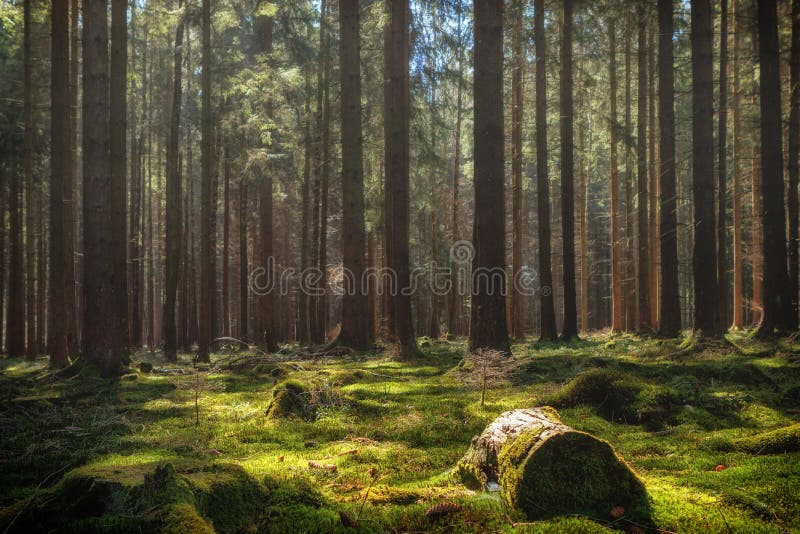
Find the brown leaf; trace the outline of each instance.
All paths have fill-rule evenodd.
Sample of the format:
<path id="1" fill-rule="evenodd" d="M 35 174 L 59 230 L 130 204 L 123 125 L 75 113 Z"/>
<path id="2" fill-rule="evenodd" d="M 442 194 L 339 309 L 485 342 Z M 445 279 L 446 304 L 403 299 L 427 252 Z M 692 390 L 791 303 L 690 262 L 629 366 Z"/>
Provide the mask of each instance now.
<path id="1" fill-rule="evenodd" d="M 609 517 L 613 520 L 617 520 L 625 515 L 625 511 L 624 507 L 620 506 L 614 506 L 609 513 Z"/>

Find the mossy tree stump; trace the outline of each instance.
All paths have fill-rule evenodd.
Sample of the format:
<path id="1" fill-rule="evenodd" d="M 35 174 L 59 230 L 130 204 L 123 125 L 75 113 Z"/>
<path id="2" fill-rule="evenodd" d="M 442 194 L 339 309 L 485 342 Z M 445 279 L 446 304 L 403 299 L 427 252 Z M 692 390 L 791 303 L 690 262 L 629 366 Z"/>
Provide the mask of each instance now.
<path id="1" fill-rule="evenodd" d="M 539 519 L 568 514 L 580 514 L 598 518 L 606 518 L 613 507 L 622 506 L 630 516 L 646 519 L 647 495 L 643 485 L 626 463 L 617 456 L 610 444 L 589 434 L 575 430 L 561 422 L 556 411 L 548 407 L 508 411 L 497 417 L 480 435 L 473 438 L 469 448 L 457 467 L 457 474 L 468 487 L 481 490 L 490 482 L 498 483 L 503 497 L 514 507 L 520 510 L 530 519 Z"/>

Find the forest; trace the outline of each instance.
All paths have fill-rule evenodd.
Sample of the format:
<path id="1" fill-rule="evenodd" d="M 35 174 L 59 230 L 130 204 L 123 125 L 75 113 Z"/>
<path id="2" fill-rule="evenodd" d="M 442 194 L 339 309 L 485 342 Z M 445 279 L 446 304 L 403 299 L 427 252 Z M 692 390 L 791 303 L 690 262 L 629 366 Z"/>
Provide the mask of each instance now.
<path id="1" fill-rule="evenodd" d="M 800 0 L 0 0 L 0 532 L 5 533 L 285 533 L 289 532 L 800 533 Z"/>

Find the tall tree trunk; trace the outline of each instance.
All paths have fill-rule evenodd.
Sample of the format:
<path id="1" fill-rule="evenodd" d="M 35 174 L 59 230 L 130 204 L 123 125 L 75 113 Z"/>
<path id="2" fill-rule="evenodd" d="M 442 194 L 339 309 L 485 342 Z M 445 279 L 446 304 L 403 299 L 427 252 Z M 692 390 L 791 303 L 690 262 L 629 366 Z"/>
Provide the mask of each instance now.
<path id="1" fill-rule="evenodd" d="M 714 335 L 718 332 L 716 326 L 717 294 L 716 250 L 716 219 L 714 207 L 713 118 L 713 69 L 712 56 L 713 42 L 711 5 L 709 0 L 691 0 L 692 93 L 692 115 L 693 227 L 694 233 L 693 250 L 694 328 L 705 335 Z"/>
<path id="2" fill-rule="evenodd" d="M 24 246 L 23 241 L 22 200 L 22 177 L 16 160 L 12 160 L 9 166 L 9 172 L 11 179 L 9 197 L 9 287 L 7 305 L 7 330 L 6 349 L 10 357 L 19 357 L 25 355 L 25 285 L 23 259 Z"/>
<path id="3" fill-rule="evenodd" d="M 231 158 L 230 151 L 230 146 L 227 142 L 223 149 L 224 154 L 223 179 L 223 244 L 222 259 L 223 263 L 222 278 L 222 335 L 226 337 L 231 337 L 230 323 L 231 325 L 230 302 L 230 221 L 231 216 L 230 207 L 230 162 Z"/>
<path id="4" fill-rule="evenodd" d="M 610 174 L 611 204 L 611 259 L 612 275 L 611 279 L 612 287 L 612 332 L 621 332 L 624 328 L 624 302 L 622 272 L 622 246 L 620 232 L 620 215 L 621 209 L 619 195 L 619 175 L 617 149 L 618 137 L 617 112 L 617 99 L 616 26 L 615 21 L 612 17 L 609 21 L 610 54 L 609 61 L 610 97 L 610 158 L 611 170 Z"/>
<path id="5" fill-rule="evenodd" d="M 271 166 L 267 165 L 259 187 L 259 222 L 260 258 L 263 266 L 267 271 L 266 275 L 271 281 L 275 280 L 275 261 L 273 249 L 273 183 Z M 262 326 L 261 339 L 267 351 L 272 352 L 277 351 L 277 336 L 276 328 L 279 323 L 274 308 L 276 301 L 272 290 L 268 290 L 265 294 L 259 296 L 261 317 L 264 322 Z M 259 17 L 257 30 L 261 45 L 261 51 L 267 55 L 272 54 L 274 21 L 272 17 Z M 271 120 L 272 112 L 272 103 L 270 99 L 267 103 L 267 115 Z"/>
<path id="6" fill-rule="evenodd" d="M 579 216 L 580 238 L 581 313 L 580 330 L 585 331 L 590 330 L 589 325 L 589 237 L 588 233 L 589 217 L 589 184 L 587 178 L 587 159 L 585 149 L 585 122 L 580 120 L 579 125 L 578 141 L 579 145 L 578 150 L 579 157 L 578 162 L 580 181 L 580 193 Z M 579 97 L 579 115 L 585 111 L 582 91 Z"/>
<path id="7" fill-rule="evenodd" d="M 760 137 L 759 122 L 753 118 L 751 122 L 751 190 L 752 210 L 751 214 L 752 228 L 752 296 L 751 307 L 753 314 L 753 323 L 759 325 L 763 316 L 763 305 L 764 266 L 763 247 L 764 232 L 763 223 L 763 210 L 764 198 L 762 186 L 762 174 L 760 152 Z M 758 112 L 759 94 L 759 81 L 754 75 L 752 79 L 751 102 L 754 114 Z M 753 57 L 759 57 L 758 25 L 751 22 L 752 33 L 751 37 Z"/>
<path id="8" fill-rule="evenodd" d="M 416 351 L 416 342 L 412 320 L 410 296 L 402 289 L 410 287 L 409 258 L 409 153 L 410 118 L 409 68 L 410 45 L 409 36 L 410 12 L 408 0 L 389 0 L 390 21 L 385 30 L 385 78 L 387 86 L 384 92 L 384 117 L 387 184 L 386 197 L 392 200 L 387 215 L 390 219 L 391 233 L 386 237 L 392 241 L 388 267 L 395 273 L 397 289 L 391 297 L 395 330 L 400 344 L 400 357 L 407 357 Z M 498 114 L 502 118 L 502 107 Z M 501 254 L 500 265 L 504 262 Z"/>
<path id="9" fill-rule="evenodd" d="M 310 323 L 311 303 L 310 296 L 306 286 L 305 276 L 310 266 L 311 249 L 312 245 L 310 241 L 311 209 L 310 205 L 311 187 L 311 157 L 312 153 L 311 130 L 311 87 L 310 76 L 306 72 L 304 114 L 303 118 L 304 128 L 304 142 L 303 146 L 304 154 L 303 180 L 301 193 L 302 199 L 301 256 L 301 276 L 299 300 L 299 313 L 298 340 L 302 343 L 308 343 L 311 339 Z"/>
<path id="10" fill-rule="evenodd" d="M 112 241 L 111 246 L 114 261 L 113 278 L 113 287 L 115 323 L 114 336 L 115 350 L 121 353 L 127 351 L 128 337 L 127 237 L 126 223 L 127 185 L 127 16 L 128 0 L 111 0 L 111 55 L 110 78 L 110 168 L 112 185 L 111 214 Z"/>
<path id="11" fill-rule="evenodd" d="M 65 313 L 64 320 L 67 324 L 69 351 L 70 355 L 77 355 L 79 351 L 80 330 L 78 325 L 79 303 L 77 288 L 77 270 L 76 239 L 78 235 L 78 157 L 78 117 L 79 43 L 79 0 L 71 0 L 70 4 L 69 81 L 69 162 L 64 186 L 65 250 L 65 270 L 63 282 L 65 286 Z"/>
<path id="12" fill-rule="evenodd" d="M 544 24 L 544 0 L 535 0 L 534 5 L 535 24 L 534 37 L 536 56 L 536 138 L 537 182 L 537 206 L 539 249 L 540 305 L 540 335 L 542 339 L 553 340 L 557 338 L 557 331 L 554 306 L 554 294 L 551 258 L 551 234 L 549 181 L 547 160 L 546 73 L 546 40 Z M 490 98 L 497 99 L 497 93 Z"/>
<path id="13" fill-rule="evenodd" d="M 513 338 L 520 340 L 525 337 L 524 296 L 522 292 L 518 291 L 515 281 L 521 274 L 521 269 L 523 262 L 524 225 L 522 171 L 522 160 L 523 82 L 524 58 L 522 29 L 524 4 L 517 0 L 513 4 L 512 21 L 512 155 L 512 174 L 513 178 L 512 201 L 512 224 L 513 232 L 512 257 L 509 286 L 509 292 L 512 296 L 511 315 L 511 334 Z"/>
<path id="14" fill-rule="evenodd" d="M 185 16 L 183 14 L 177 24 L 173 54 L 173 79 L 171 112 L 166 160 L 166 241 L 165 245 L 166 265 L 166 278 L 163 314 L 164 356 L 169 361 L 177 360 L 178 339 L 175 312 L 177 290 L 181 265 L 182 221 L 182 197 L 179 167 L 179 153 L 180 119 L 182 99 L 183 41 Z"/>
<path id="15" fill-rule="evenodd" d="M 474 139 L 475 169 L 474 173 L 475 205 L 473 232 L 474 253 L 472 285 L 472 305 L 469 346 L 471 351 L 487 348 L 509 353 L 510 349 L 506 319 L 505 296 L 505 236 L 503 98 L 503 0 L 488 0 L 474 4 Z"/>
<path id="16" fill-rule="evenodd" d="M 115 339 L 119 330 L 119 320 L 116 314 L 117 264 L 115 255 L 114 232 L 111 224 L 114 201 L 114 184 L 111 179 L 109 121 L 108 4 L 107 0 L 83 0 L 83 191 L 84 275 L 83 286 L 84 316 L 83 327 L 84 355 L 90 364 L 98 368 L 103 376 L 111 377 L 120 373 L 122 364 L 119 340 Z"/>
<path id="17" fill-rule="evenodd" d="M 631 94 L 632 76 L 631 55 L 633 26 L 628 14 L 625 21 L 625 36 L 624 40 L 625 52 L 625 105 L 624 118 L 625 140 L 624 144 L 625 178 L 625 246 L 623 263 L 625 268 L 625 280 L 623 285 L 625 297 L 625 330 L 629 332 L 635 330 L 637 309 L 635 267 L 636 263 L 634 225 L 633 172 L 633 162 L 632 145 L 633 133 L 631 117 Z"/>
<path id="18" fill-rule="evenodd" d="M 741 167 L 742 153 L 741 129 L 740 66 L 740 33 L 742 29 L 739 0 L 734 0 L 733 63 L 732 110 L 733 132 L 732 176 L 733 224 L 733 310 L 732 329 L 740 329 L 744 327 L 743 266 L 745 259 L 743 247 L 743 236 L 742 227 L 743 209 L 740 192 L 742 171 Z"/>
<path id="19" fill-rule="evenodd" d="M 780 80 L 777 7 L 775 0 L 757 0 L 757 11 L 760 77 L 761 155 L 763 210 L 761 214 L 763 227 L 763 253 L 764 257 L 763 298 L 764 311 L 758 330 L 758 336 L 771 336 L 775 331 L 782 332 L 791 327 L 792 303 L 794 295 L 786 296 L 786 288 L 790 286 L 787 269 L 786 234 L 786 217 L 784 199 Z"/>
<path id="20" fill-rule="evenodd" d="M 202 68 L 201 155 L 202 159 L 200 262 L 201 266 L 200 283 L 200 312 L 198 332 L 198 360 L 209 361 L 209 353 L 212 340 L 212 318 L 211 314 L 212 296 L 212 271 L 214 267 L 212 248 L 213 241 L 211 216 L 212 212 L 213 183 L 212 176 L 213 145 L 211 115 L 211 94 L 210 8 L 211 0 L 202 0 Z"/>
<path id="21" fill-rule="evenodd" d="M 648 51 L 647 40 L 646 7 L 640 2 L 637 6 L 638 46 L 637 57 L 637 75 L 638 79 L 637 102 L 637 194 L 639 278 L 638 307 L 638 322 L 637 329 L 642 330 L 650 329 L 651 323 L 650 268 L 649 211 L 647 149 L 647 73 L 647 55 Z"/>
<path id="22" fill-rule="evenodd" d="M 248 288 L 249 274 L 247 238 L 248 232 L 248 185 L 246 177 L 242 176 L 239 185 L 239 308 L 239 337 L 243 339 L 249 339 Z"/>
<path id="23" fill-rule="evenodd" d="M 676 170 L 675 171 L 674 98 L 673 31 L 673 0 L 658 0 L 659 43 L 658 48 L 659 97 L 658 110 L 659 121 L 660 205 L 659 233 L 661 240 L 661 272 L 662 282 L 660 308 L 659 332 L 663 335 L 674 336 L 681 331 L 681 319 L 678 286 Z"/>
<path id="24" fill-rule="evenodd" d="M 63 367 L 69 363 L 69 356 L 67 338 L 67 323 L 63 320 L 66 308 L 65 295 L 67 288 L 64 283 L 66 262 L 65 249 L 67 222 L 62 197 L 66 189 L 64 177 L 69 173 L 70 158 L 69 136 L 63 133 L 69 131 L 69 15 L 67 2 L 54 2 L 51 7 L 51 96 L 50 100 L 51 118 L 50 130 L 51 136 L 50 215 L 50 243 L 49 273 L 50 277 L 48 345 L 51 367 Z"/>
<path id="25" fill-rule="evenodd" d="M 660 257 L 659 208 L 658 196 L 659 192 L 659 177 L 656 147 L 658 134 L 656 126 L 656 61 L 655 57 L 656 43 L 656 30 L 652 28 L 649 34 L 648 57 L 648 91 L 649 167 L 649 244 L 650 256 L 649 260 L 650 300 L 650 327 L 658 330 L 661 286 L 660 281 Z"/>
<path id="26" fill-rule="evenodd" d="M 560 106 L 561 128 L 561 194 L 563 257 L 564 318 L 561 337 L 567 340 L 578 336 L 576 300 L 574 222 L 574 149 L 573 130 L 574 112 L 573 99 L 572 46 L 573 0 L 564 0 L 563 5 L 563 31 L 561 49 L 561 77 Z"/>
<path id="27" fill-rule="evenodd" d="M 728 0 L 721 0 L 720 7 L 720 48 L 719 71 L 719 105 L 718 128 L 718 157 L 717 192 L 717 255 L 716 259 L 718 288 L 717 331 L 721 333 L 728 328 L 728 282 L 727 259 L 727 117 L 728 98 L 727 83 Z"/>
<path id="28" fill-rule="evenodd" d="M 24 0 L 23 5 L 23 103 L 23 118 L 24 122 L 23 141 L 23 155 L 25 194 L 25 265 L 26 281 L 25 285 L 26 295 L 25 311 L 26 331 L 26 354 L 30 359 L 36 356 L 36 314 L 35 301 L 36 277 L 35 260 L 36 256 L 35 237 L 35 217 L 33 183 L 33 132 L 32 109 L 32 85 L 31 32 L 31 0 Z"/>
<path id="29" fill-rule="evenodd" d="M 790 105 L 788 159 L 788 223 L 789 232 L 788 247 L 789 285 L 791 313 L 788 326 L 791 331 L 797 329 L 799 308 L 798 301 L 798 293 L 800 289 L 799 271 L 800 267 L 798 228 L 800 221 L 798 217 L 798 174 L 800 170 L 800 117 L 800 0 L 792 0 L 792 23 L 790 73 Z"/>
<path id="30" fill-rule="evenodd" d="M 359 0 L 339 0 L 341 83 L 342 175 L 342 254 L 344 271 L 351 277 L 353 287 L 343 295 L 341 312 L 342 318 L 338 343 L 360 350 L 369 349 L 372 343 L 369 326 L 369 293 L 362 285 L 365 268 L 366 241 L 364 223 L 365 202 L 364 197 L 363 144 L 361 122 L 361 98 L 359 20 Z"/>

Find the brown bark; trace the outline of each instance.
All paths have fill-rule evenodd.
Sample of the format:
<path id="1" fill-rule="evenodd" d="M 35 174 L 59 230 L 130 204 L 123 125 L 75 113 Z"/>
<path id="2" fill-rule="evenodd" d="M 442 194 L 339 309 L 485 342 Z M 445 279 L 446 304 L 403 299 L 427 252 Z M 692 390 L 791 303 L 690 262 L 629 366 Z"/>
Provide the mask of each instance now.
<path id="1" fill-rule="evenodd" d="M 716 271 L 718 286 L 717 331 L 721 333 L 728 329 L 728 281 L 727 258 L 727 118 L 728 99 L 727 82 L 728 0 L 721 0 L 720 7 L 720 47 L 719 70 L 719 92 L 718 139 L 717 200 L 717 244 Z"/>
<path id="2" fill-rule="evenodd" d="M 69 38 L 68 33 L 69 21 L 68 2 L 54 2 L 51 7 L 51 93 L 50 97 L 51 121 L 50 128 L 51 138 L 50 213 L 50 242 L 49 273 L 50 277 L 48 345 L 51 367 L 62 367 L 68 364 L 69 360 L 67 337 L 67 323 L 63 320 L 66 306 L 65 295 L 67 288 L 64 283 L 66 262 L 65 249 L 67 220 L 65 216 L 62 196 L 66 188 L 64 177 L 69 173 L 70 157 L 69 137 L 63 133 L 69 131 Z"/>
<path id="3" fill-rule="evenodd" d="M 369 296 L 362 284 L 365 267 L 366 241 L 364 223 L 364 197 L 363 144 L 361 122 L 361 90 L 360 67 L 359 18 L 358 0 L 339 0 L 340 38 L 339 47 L 341 68 L 342 188 L 342 254 L 344 271 L 351 275 L 352 287 L 343 294 L 341 311 L 342 319 L 338 342 L 358 350 L 367 350 L 372 344 L 369 325 Z"/>
<path id="4" fill-rule="evenodd" d="M 23 261 L 24 246 L 23 241 L 22 205 L 22 175 L 15 159 L 9 166 L 9 172 L 11 180 L 8 203 L 9 212 L 9 286 L 7 304 L 6 323 L 7 327 L 6 350 L 10 357 L 19 357 L 25 354 L 25 301 L 25 285 Z"/>
<path id="5" fill-rule="evenodd" d="M 116 351 L 122 353 L 127 350 L 128 338 L 127 234 L 126 226 L 127 180 L 127 11 L 128 4 L 127 0 L 111 0 L 110 110 L 110 166 L 112 195 L 111 200 L 111 225 L 112 237 L 111 250 L 114 265 L 113 272 L 114 324 L 113 339 Z"/>
<path id="6" fill-rule="evenodd" d="M 239 337 L 243 339 L 249 339 L 248 287 L 249 272 L 247 239 L 248 231 L 248 185 L 246 177 L 242 176 L 239 185 L 239 308 Z"/>
<path id="7" fill-rule="evenodd" d="M 173 75 L 172 100 L 166 159 L 166 241 L 165 245 L 166 267 L 166 277 L 163 313 L 164 356 L 169 361 L 177 360 L 178 339 L 175 313 L 177 292 L 181 265 L 182 221 L 182 197 L 179 167 L 179 132 L 182 100 L 182 81 L 183 41 L 185 16 L 181 16 L 177 23 L 173 53 Z"/>
<path id="8" fill-rule="evenodd" d="M 734 0 L 733 19 L 734 23 L 733 40 L 733 74 L 731 102 L 733 128 L 732 137 L 733 144 L 732 165 L 733 235 L 733 300 L 732 329 L 740 329 L 744 327 L 743 267 L 745 259 L 743 247 L 743 232 L 742 228 L 743 210 L 741 195 L 742 166 L 741 162 L 743 153 L 741 135 L 741 119 L 740 48 L 742 25 L 739 11 L 741 6 L 739 0 Z"/>
<path id="9" fill-rule="evenodd" d="M 751 121 L 751 198 L 752 211 L 751 215 L 752 227 L 752 296 L 751 307 L 753 314 L 753 324 L 759 325 L 763 317 L 763 300 L 764 266 L 763 248 L 764 232 L 762 216 L 764 199 L 762 187 L 762 174 L 760 152 L 760 124 L 754 117 Z M 759 99 L 759 80 L 752 76 L 751 102 L 753 109 L 753 113 L 758 113 Z M 758 58 L 759 52 L 759 45 L 757 24 L 751 23 L 751 37 L 753 56 Z"/>
<path id="10" fill-rule="evenodd" d="M 633 26 L 630 21 L 630 17 L 626 17 L 624 45 L 625 64 L 624 141 L 625 179 L 625 245 L 623 263 L 625 270 L 623 287 L 625 296 L 625 331 L 635 331 L 637 307 L 635 269 L 636 262 L 634 226 L 633 159 L 633 135 L 631 115 L 631 94 L 632 76 L 631 55 Z"/>
<path id="11" fill-rule="evenodd" d="M 651 327 L 650 296 L 650 258 L 649 225 L 648 217 L 649 211 L 647 151 L 647 100 L 646 96 L 647 78 L 647 55 L 648 51 L 647 40 L 646 12 L 644 3 L 639 3 L 637 10 L 638 43 L 637 58 L 637 75 L 638 79 L 637 100 L 637 205 L 639 275 L 638 280 L 638 330 L 647 330 Z"/>
<path id="12" fill-rule="evenodd" d="M 659 322 L 660 292 L 660 243 L 658 198 L 659 180 L 656 147 L 656 142 L 658 135 L 656 127 L 656 94 L 655 90 L 656 82 L 656 65 L 655 54 L 656 44 L 655 37 L 656 33 L 654 29 L 650 31 L 648 47 L 648 83 L 649 155 L 649 245 L 650 255 L 649 259 L 650 301 L 650 327 L 657 330 Z"/>
<path id="13" fill-rule="evenodd" d="M 612 274 L 611 278 L 612 290 L 612 332 L 621 332 L 624 328 L 624 304 L 622 270 L 622 246 L 620 232 L 620 218 L 621 208 L 619 196 L 619 177 L 617 147 L 618 140 L 617 111 L 617 100 L 616 27 L 615 21 L 612 17 L 609 21 L 609 38 L 610 42 L 609 63 L 610 95 L 610 162 L 611 168 L 610 175 L 611 217 L 611 260 Z"/>
<path id="14" fill-rule="evenodd" d="M 70 56 L 69 87 L 69 158 L 68 169 L 64 177 L 65 243 L 65 271 L 64 275 L 65 295 L 65 313 L 64 320 L 67 324 L 67 331 L 70 354 L 78 354 L 80 334 L 78 318 L 80 313 L 77 268 L 76 241 L 79 215 L 77 207 L 78 193 L 77 177 L 78 173 L 78 112 L 79 46 L 79 0 L 70 0 L 70 33 L 69 52 Z"/>
<path id="15" fill-rule="evenodd" d="M 784 199 L 780 78 L 777 6 L 775 0 L 757 0 L 757 9 L 760 79 L 761 143 L 761 155 L 763 210 L 761 214 L 763 229 L 763 316 L 758 328 L 758 336 L 770 336 L 777 332 L 786 332 L 794 321 L 790 320 L 792 297 L 785 294 L 790 282 L 787 270 L 786 233 L 786 218 Z"/>
<path id="16" fill-rule="evenodd" d="M 222 270 L 222 328 L 221 332 L 223 337 L 231 337 L 230 284 L 230 228 L 231 224 L 230 191 L 231 156 L 230 151 L 230 145 L 227 143 L 223 150 L 224 155 L 223 172 L 223 242 L 222 259 L 223 263 Z"/>
<path id="17" fill-rule="evenodd" d="M 788 319 L 788 326 L 791 331 L 797 329 L 799 308 L 798 303 L 798 293 L 800 289 L 800 260 L 798 248 L 800 241 L 798 237 L 798 226 L 800 222 L 798 218 L 798 175 L 800 171 L 800 118 L 800 0 L 792 0 L 792 22 L 790 72 L 790 106 L 788 150 L 788 200 L 787 204 L 788 216 L 788 250 L 790 315 Z"/>
<path id="18" fill-rule="evenodd" d="M 212 296 L 212 271 L 214 267 L 212 252 L 213 241 L 212 232 L 212 175 L 213 145 L 211 115 L 211 94 L 210 7 L 211 0 L 202 0 L 202 93 L 201 116 L 201 156 L 202 160 L 200 261 L 200 292 L 198 336 L 198 361 L 209 361 L 209 353 L 212 340 L 212 318 L 211 314 Z"/>
<path id="19" fill-rule="evenodd" d="M 660 140 L 659 144 L 660 178 L 660 208 L 659 231 L 661 239 L 661 267 L 662 287 L 660 303 L 659 331 L 662 335 L 673 336 L 679 334 L 681 327 L 681 320 L 678 287 L 677 220 L 675 157 L 674 77 L 673 52 L 673 0 L 658 0 L 659 43 L 658 48 L 659 101 L 658 108 Z"/>
<path id="20" fill-rule="evenodd" d="M 110 161 L 109 115 L 108 12 L 108 0 L 83 0 L 83 203 L 84 263 L 83 298 L 84 308 L 83 337 L 84 355 L 89 363 L 97 368 L 104 377 L 115 377 L 122 369 L 119 341 L 115 338 L 119 326 L 115 306 L 116 273 L 117 265 L 114 253 L 114 233 L 111 224 L 114 195 Z"/>
<path id="21" fill-rule="evenodd" d="M 522 164 L 523 78 L 524 60 L 522 27 L 523 17 L 523 2 L 516 1 L 512 14 L 512 119 L 512 175 L 513 179 L 512 200 L 512 223 L 513 233 L 512 256 L 509 285 L 509 292 L 512 297 L 511 312 L 511 336 L 515 339 L 525 339 L 524 295 L 518 291 L 514 282 L 515 278 L 522 268 L 523 259 L 524 227 L 522 172 Z"/>
<path id="22" fill-rule="evenodd" d="M 416 351 L 416 342 L 412 320 L 410 296 L 401 290 L 410 286 L 409 259 L 409 158 L 410 113 L 409 68 L 410 43 L 409 38 L 410 12 L 408 0 L 389 0 L 390 21 L 385 30 L 385 55 L 386 87 L 384 93 L 384 129 L 386 169 L 386 198 L 390 201 L 386 219 L 392 231 L 387 236 L 387 241 L 391 241 L 388 267 L 396 274 L 397 291 L 391 298 L 392 318 L 394 322 L 394 329 L 400 344 L 399 357 L 407 357 Z M 502 108 L 499 114 L 502 118 Z"/>
<path id="23" fill-rule="evenodd" d="M 560 89 L 561 145 L 561 193 L 563 260 L 564 314 L 561 337 L 567 340 L 577 337 L 578 333 L 575 272 L 574 213 L 574 145 L 573 134 L 574 108 L 573 101 L 572 44 L 573 4 L 572 0 L 563 0 L 563 29 L 561 49 L 561 85 Z"/>
<path id="24" fill-rule="evenodd" d="M 36 257 L 35 236 L 35 221 L 33 173 L 32 81 L 31 38 L 31 0 L 24 0 L 23 5 L 23 118 L 24 123 L 23 140 L 23 157 L 25 193 L 24 203 L 25 207 L 25 290 L 26 354 L 30 359 L 36 356 L 36 310 L 35 306 L 36 276 L 35 261 Z"/>

